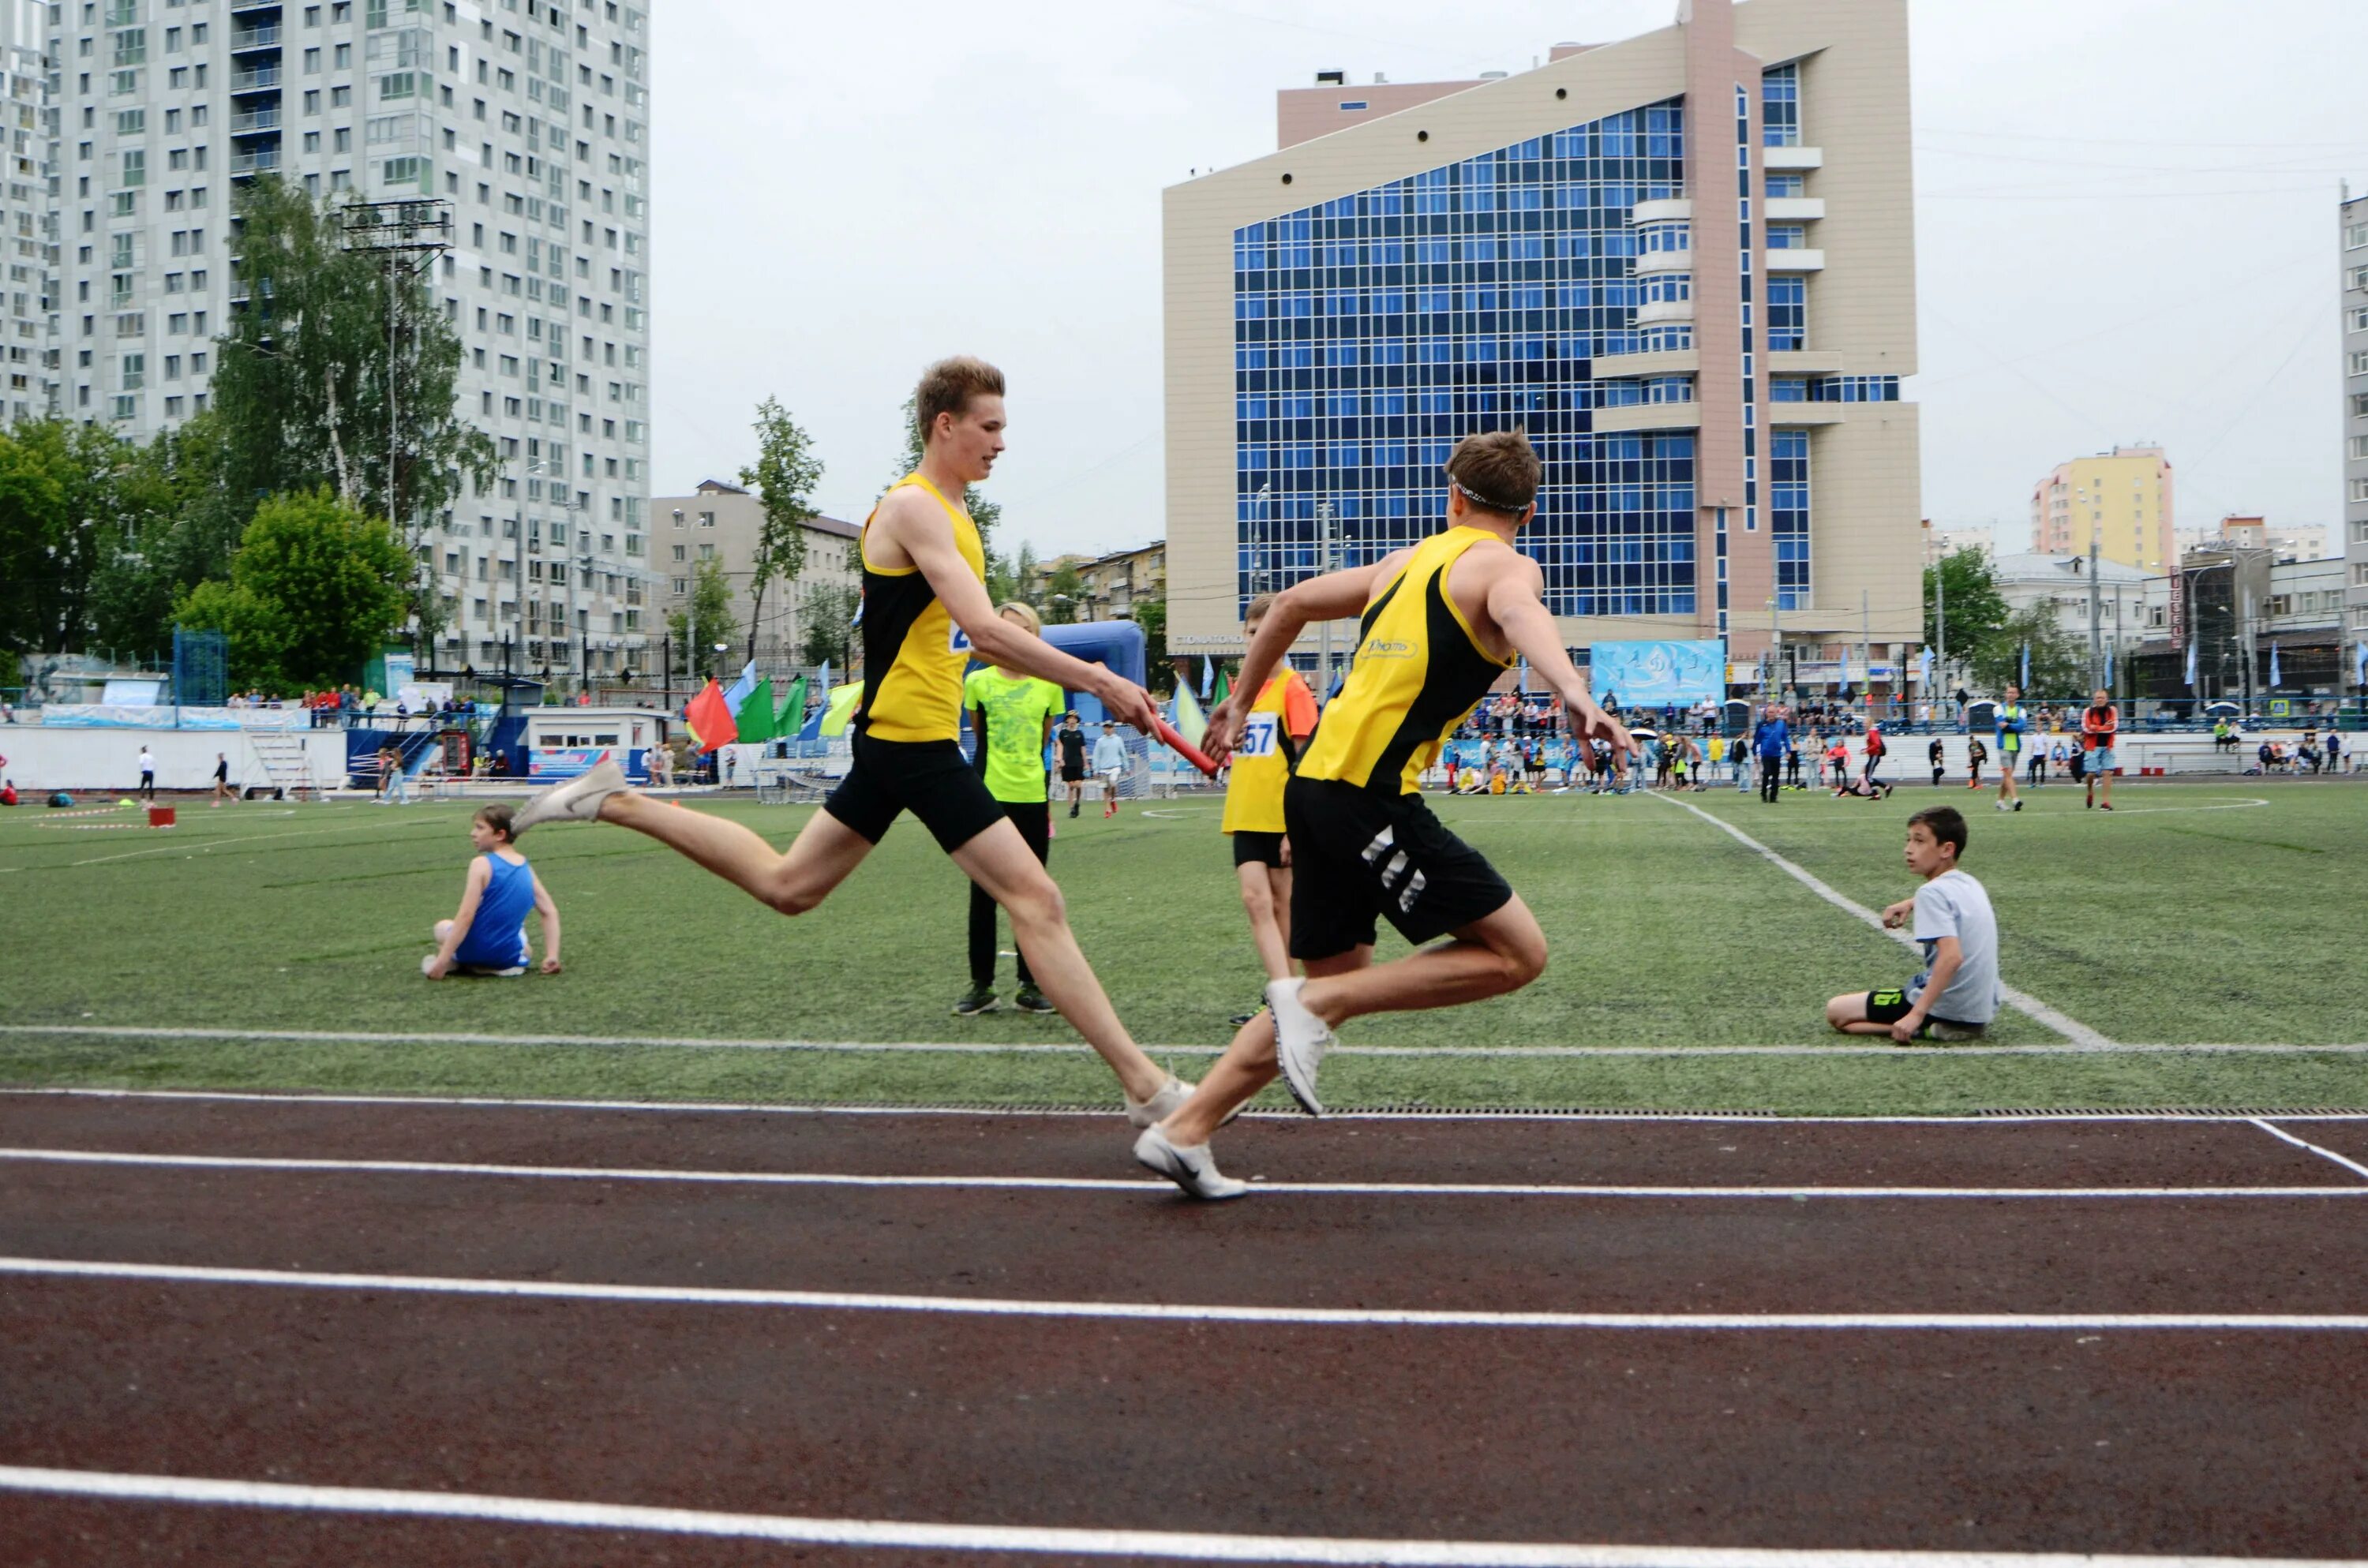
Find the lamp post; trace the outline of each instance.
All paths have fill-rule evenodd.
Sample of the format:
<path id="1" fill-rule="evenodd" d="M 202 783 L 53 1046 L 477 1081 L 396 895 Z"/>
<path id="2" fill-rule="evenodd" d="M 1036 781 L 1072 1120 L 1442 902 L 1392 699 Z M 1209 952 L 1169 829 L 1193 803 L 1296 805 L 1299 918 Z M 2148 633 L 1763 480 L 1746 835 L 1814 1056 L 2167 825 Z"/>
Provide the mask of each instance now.
<path id="1" fill-rule="evenodd" d="M 1769 675 L 1763 685 L 1763 699 L 1773 700 L 1778 693 L 1778 682 L 1782 679 L 1782 645 L 1781 627 L 1781 603 L 1778 597 L 1770 597 L 1765 602 L 1771 618 L 1771 642 L 1769 658 Z"/>

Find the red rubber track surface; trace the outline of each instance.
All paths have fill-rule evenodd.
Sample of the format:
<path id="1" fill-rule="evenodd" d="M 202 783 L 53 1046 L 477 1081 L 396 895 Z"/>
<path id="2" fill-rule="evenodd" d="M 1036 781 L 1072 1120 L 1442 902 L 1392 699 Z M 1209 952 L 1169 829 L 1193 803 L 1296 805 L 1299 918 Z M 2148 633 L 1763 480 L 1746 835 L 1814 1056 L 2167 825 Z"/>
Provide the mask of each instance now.
<path id="1" fill-rule="evenodd" d="M 2208 1552 L 2342 1558 L 2368 1550 L 2368 1334 L 2285 1331 L 1637 1331 L 1162 1323 L 427 1295 L 126 1279 L 0 1277 L 0 1463 L 874 1519 L 1292 1535 L 1836 1549 Z M 0 1251 L 11 1256 L 403 1274 L 1108 1301 L 1647 1312 L 2362 1312 L 2368 1294 L 2368 1200 L 2350 1199 L 1734 1199 L 1269 1193 L 1218 1209 L 1183 1205 L 1170 1191 L 771 1187 L 341 1172 L 168 1169 L 0 1162 Z M 2362 1178 L 2245 1123 L 1812 1124 L 1552 1121 L 1252 1121 L 1225 1135 L 1229 1169 L 1307 1180 L 1958 1187 L 2346 1186 Z M 683 1169 L 1127 1177 L 1125 1128 L 1111 1119 L 747 1115 L 0 1096 L 0 1147 Z M 919 1562 L 945 1556 L 0 1494 L 0 1538 L 18 1562 Z M 2341 1153 L 2364 1124 L 2294 1122 L 2288 1131 Z"/>

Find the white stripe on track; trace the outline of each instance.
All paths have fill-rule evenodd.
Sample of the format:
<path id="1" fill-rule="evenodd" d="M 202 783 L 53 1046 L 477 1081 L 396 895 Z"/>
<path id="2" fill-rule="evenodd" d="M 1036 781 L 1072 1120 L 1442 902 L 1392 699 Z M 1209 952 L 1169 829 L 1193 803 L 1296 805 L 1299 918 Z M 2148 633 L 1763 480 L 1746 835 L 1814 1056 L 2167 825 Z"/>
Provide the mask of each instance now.
<path id="1" fill-rule="evenodd" d="M 799 1187 L 932 1188 L 1167 1194 L 1171 1188 L 1165 1179 L 728 1171 L 297 1157 L 204 1155 L 0 1147 L 0 1161 L 142 1168 L 662 1183 Z M 2173 1199 L 2368 1198 L 2368 1185 L 2046 1187 L 1966 1187 L 1894 1186 L 1713 1186 L 1382 1182 L 1259 1182 L 1256 1192 L 1292 1196 L 1539 1198 L 1716 1200 L 1873 1199 Z"/>
<path id="2" fill-rule="evenodd" d="M 98 1499 L 497 1523 L 922 1551 L 989 1551 L 1261 1563 L 1373 1564 L 1387 1568 L 2336 1568 L 2325 1560 L 2002 1552 L 1794 1550 L 1351 1539 L 803 1517 L 445 1492 L 268 1483 L 0 1465 L 0 1490 Z"/>
<path id="3" fill-rule="evenodd" d="M 2340 1153 L 2286 1132 L 2268 1120 L 2258 1118 L 2248 1118 L 2250 1124 L 2289 1144 L 2331 1162 L 2364 1178 L 2368 1178 L 2368 1165 Z"/>
<path id="4" fill-rule="evenodd" d="M 0 873 L 71 869 L 149 856 L 179 853 L 194 858 L 218 846 L 302 836 L 329 835 L 403 825 L 403 821 L 424 821 L 429 819 L 407 818 L 391 823 L 381 820 L 338 827 L 256 834 L 223 835 L 211 837 L 185 839 L 153 847 L 63 863 L 58 866 L 0 866 Z"/>
<path id="5" fill-rule="evenodd" d="M 836 1041 L 700 1037 L 275 1029 L 0 1023 L 0 1036 L 407 1045 L 459 1045 L 755 1051 L 795 1052 L 1091 1056 L 1083 1043 L 1025 1042 Z M 1880 1057 L 1904 1061 L 1995 1056 L 2264 1054 L 2269 1055 L 2368 1055 L 2368 1043 L 2293 1044 L 2262 1042 L 2129 1044 L 2088 1032 L 2097 1043 L 1917 1046 L 1886 1043 L 1844 1044 L 1569 1046 L 1338 1046 L 1328 1055 L 1383 1059 L 1489 1059 Z M 1225 1048 L 1217 1044 L 1145 1045 L 1159 1056 L 1215 1056 Z M 2049 1028 L 2062 1029 L 2040 1012 L 2032 1014 Z M 2063 1026 L 2086 1030 L 2066 1018 Z"/>
<path id="6" fill-rule="evenodd" d="M 2368 1332 L 2368 1313 L 1651 1312 L 1330 1308 L 1114 1301 L 1074 1301 L 715 1287 L 693 1287 L 330 1272 L 0 1256 L 0 1275 L 477 1297 L 1040 1319 L 1217 1323 L 1314 1326 L 1709 1332 L 2046 1331 Z"/>
<path id="7" fill-rule="evenodd" d="M 1117 1114 L 1113 1109 L 644 1100 L 323 1093 L 60 1086 L 52 1087 L 0 1087 L 0 1097 L 216 1102 L 282 1106 L 324 1105 L 516 1110 L 580 1110 L 606 1112 L 881 1118 L 910 1117 L 1045 1119 L 1102 1119 Z M 1420 1123 L 1432 1121 L 1589 1124 L 1696 1123 L 1726 1126 L 1837 1125 L 1850 1126 L 2021 1127 L 2049 1124 L 2142 1123 L 2222 1125 L 2253 1120 L 2243 1113 L 2120 1112 L 1866 1116 L 1625 1111 L 1572 1113 L 1549 1110 L 1427 1109 L 1419 1111 L 1327 1111 L 1326 1119 Z M 2283 1121 L 2368 1122 L 2368 1111 L 2310 1111 L 2281 1114 Z M 1297 1111 L 1244 1111 L 1247 1119 L 1300 1120 Z"/>
<path id="8" fill-rule="evenodd" d="M 1880 915 L 1852 901 L 1805 869 L 1730 824 L 1688 801 L 1655 794 L 1654 798 L 1682 808 L 1724 832 L 1780 868 L 1827 903 L 1861 920 L 1881 934 L 1912 949 L 1916 945 L 1911 936 L 1884 927 Z M 2019 990 L 2000 984 L 2000 993 L 2008 1004 L 2081 1048 L 2089 1050 L 2116 1049 L 2115 1043 L 2103 1034 Z"/>

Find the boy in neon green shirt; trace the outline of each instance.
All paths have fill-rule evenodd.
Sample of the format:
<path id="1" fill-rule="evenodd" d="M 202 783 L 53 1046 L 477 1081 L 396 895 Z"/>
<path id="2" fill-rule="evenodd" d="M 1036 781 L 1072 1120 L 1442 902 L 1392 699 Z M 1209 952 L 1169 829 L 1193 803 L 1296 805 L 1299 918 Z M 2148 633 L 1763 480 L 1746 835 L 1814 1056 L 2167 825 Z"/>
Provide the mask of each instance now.
<path id="1" fill-rule="evenodd" d="M 1014 670 L 982 666 L 965 676 L 962 702 L 970 716 L 973 737 L 973 761 L 991 792 L 1042 863 L 1048 860 L 1050 830 L 1044 752 L 1055 719 L 1066 710 L 1066 695 L 1053 683 Z M 952 1011 L 966 1017 L 996 1010 L 996 905 L 974 882 L 970 889 L 969 946 L 972 985 Z M 1014 1005 L 1022 1012 L 1053 1012 L 1054 1007 L 1035 987 L 1024 951 L 1018 958 L 1019 990 Z M 1041 620 L 1031 607 L 1015 601 L 1000 607 L 998 614 L 1035 635 L 1041 635 Z"/>

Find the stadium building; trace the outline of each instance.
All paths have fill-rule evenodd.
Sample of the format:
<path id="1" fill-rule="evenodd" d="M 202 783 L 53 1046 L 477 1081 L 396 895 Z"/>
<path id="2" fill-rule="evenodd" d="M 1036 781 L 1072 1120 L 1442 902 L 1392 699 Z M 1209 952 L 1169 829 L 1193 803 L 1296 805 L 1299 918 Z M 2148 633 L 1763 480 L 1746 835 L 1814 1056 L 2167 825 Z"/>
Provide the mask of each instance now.
<path id="1" fill-rule="evenodd" d="M 1445 504 L 1441 462 L 1463 434 L 1520 425 L 1546 464 L 1538 519 L 1524 536 L 1572 648 L 1608 639 L 1725 638 L 1744 676 L 1777 631 L 1797 660 L 1829 657 L 1867 639 L 1879 664 L 1920 637 L 1918 422 L 1900 386 L 1917 366 L 1906 0 L 1683 0 L 1675 25 L 1614 44 L 1559 47 L 1538 69 L 1479 82 L 1349 86 L 1341 72 L 1319 79 L 1338 129 L 1305 89 L 1282 97 L 1282 151 L 1168 189 L 1165 214 L 1170 646 L 1179 653 L 1237 649 L 1240 609 L 1253 594 L 1400 547 L 1436 529 Z"/>

